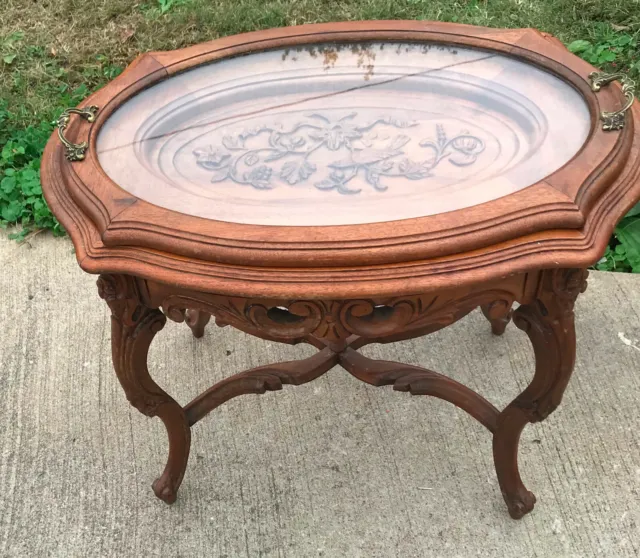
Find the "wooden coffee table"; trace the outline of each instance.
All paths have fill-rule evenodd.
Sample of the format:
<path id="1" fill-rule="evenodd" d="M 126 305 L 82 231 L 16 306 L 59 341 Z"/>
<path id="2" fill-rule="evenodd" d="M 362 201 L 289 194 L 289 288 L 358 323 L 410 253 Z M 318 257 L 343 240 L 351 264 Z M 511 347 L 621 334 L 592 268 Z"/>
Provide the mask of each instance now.
<path id="1" fill-rule="evenodd" d="M 575 356 L 574 301 L 586 287 L 587 269 L 601 257 L 615 224 L 640 197 L 640 134 L 634 130 L 640 115 L 633 102 L 633 84 L 624 76 L 591 75 L 596 69 L 569 53 L 558 40 L 533 30 L 499 30 L 441 23 L 382 21 L 301 26 L 233 36 L 174 52 L 149 53 L 137 58 L 123 74 L 60 119 L 59 132 L 46 147 L 42 167 L 43 188 L 50 207 L 72 237 L 81 268 L 99 275 L 99 293 L 112 310 L 113 366 L 130 402 L 145 415 L 161 417 L 169 436 L 169 457 L 165 470 L 153 484 L 154 493 L 168 504 L 174 502 L 187 465 L 191 426 L 231 397 L 311 382 L 338 364 L 363 382 L 450 401 L 482 423 L 492 435 L 497 477 L 511 516 L 518 519 L 533 509 L 535 498 L 519 477 L 517 456 L 520 433 L 527 423 L 543 420 L 558 406 L 573 369 Z M 369 343 L 387 343 L 426 335 L 458 320 L 480 306 L 496 335 L 502 334 L 510 319 L 529 335 L 537 365 L 530 385 L 502 411 L 462 384 L 422 367 L 366 358 L 357 351 Z M 264 366 L 239 373 L 217 384 L 183 407 L 153 382 L 146 365 L 149 344 L 168 319 L 186 322 L 199 338 L 210 318 L 266 340 L 310 344 L 319 350 L 310 358 Z"/>

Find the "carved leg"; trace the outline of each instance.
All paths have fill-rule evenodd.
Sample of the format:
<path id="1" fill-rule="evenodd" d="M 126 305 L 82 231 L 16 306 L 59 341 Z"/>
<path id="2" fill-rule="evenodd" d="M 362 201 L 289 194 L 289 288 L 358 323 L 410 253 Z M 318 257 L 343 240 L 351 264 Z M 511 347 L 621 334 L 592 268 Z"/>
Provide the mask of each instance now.
<path id="1" fill-rule="evenodd" d="M 497 300 L 489 304 L 482 305 L 481 308 L 483 314 L 491 322 L 492 333 L 495 335 L 502 335 L 506 328 L 512 317 L 512 303 L 502 300 Z"/>
<path id="2" fill-rule="evenodd" d="M 166 322 L 166 317 L 160 310 L 144 306 L 139 297 L 135 281 L 132 277 L 121 275 L 101 275 L 98 281 L 98 287 L 101 298 L 105 299 L 112 312 L 112 354 L 115 371 L 130 403 L 148 417 L 158 416 L 164 423 L 169 439 L 169 457 L 163 473 L 153 484 L 153 490 L 157 497 L 168 503 L 174 502 L 186 468 L 190 446 L 190 428 L 183 410 L 178 403 L 161 389 L 150 376 L 147 367 L 148 349 L 156 333 L 162 329 Z"/>
<path id="3" fill-rule="evenodd" d="M 518 468 L 518 446 L 521 432 L 526 424 L 544 420 L 559 404 L 574 367 L 576 345 L 573 308 L 578 294 L 586 289 L 586 269 L 544 271 L 541 278 L 541 286 L 537 299 L 531 304 L 521 306 L 514 312 L 514 324 L 528 334 L 533 346 L 536 363 L 535 375 L 529 386 L 500 413 L 493 439 L 493 449 L 496 471 L 501 490 L 511 516 L 517 520 L 532 510 L 536 501 L 535 496 L 523 485 Z"/>
<path id="4" fill-rule="evenodd" d="M 211 317 L 211 315 L 205 312 L 198 310 L 186 310 L 186 316 L 185 321 L 192 331 L 194 337 L 199 338 L 203 337 L 205 328 L 209 321 Z"/>

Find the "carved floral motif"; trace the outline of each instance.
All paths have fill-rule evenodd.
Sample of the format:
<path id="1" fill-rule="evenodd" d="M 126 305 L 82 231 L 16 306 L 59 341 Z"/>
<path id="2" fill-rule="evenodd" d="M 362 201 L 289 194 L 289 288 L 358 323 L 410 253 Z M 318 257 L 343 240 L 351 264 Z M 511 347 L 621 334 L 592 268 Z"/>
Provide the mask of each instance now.
<path id="1" fill-rule="evenodd" d="M 195 298 L 182 295 L 170 295 L 165 297 L 162 303 L 163 310 L 170 319 L 180 322 L 184 321 L 187 309 L 196 309 L 213 315 L 219 325 L 230 325 L 250 333 L 258 332 L 271 338 L 292 342 L 298 342 L 311 336 L 333 343 L 343 341 L 353 335 L 369 338 L 381 338 L 427 327 L 434 331 L 452 323 L 479 305 L 491 302 L 510 308 L 515 296 L 510 292 L 497 290 L 477 293 L 453 300 L 445 296 L 427 295 L 413 295 L 381 300 L 362 299 L 350 300 L 270 300 L 206 295 Z"/>
<path id="2" fill-rule="evenodd" d="M 385 117 L 369 122 L 359 122 L 355 111 L 334 121 L 319 113 L 307 114 L 305 120 L 288 129 L 278 125 L 260 126 L 224 136 L 221 145 L 195 149 L 194 154 L 198 165 L 212 172 L 212 183 L 227 180 L 264 190 L 274 188 L 276 179 L 290 185 L 305 184 L 313 177 L 313 185 L 320 190 L 335 190 L 342 194 L 356 194 L 362 191 L 348 184 L 361 173 L 374 189 L 381 192 L 389 188 L 383 182 L 383 177 L 403 177 L 414 181 L 431 176 L 431 171 L 445 159 L 457 166 L 467 166 L 473 164 L 484 149 L 484 141 L 464 131 L 450 139 L 441 124 L 436 125 L 436 139 L 423 139 L 418 145 L 427 149 L 424 160 L 416 161 L 405 156 L 404 146 L 411 142 L 411 138 L 404 134 L 388 135 L 388 128 L 401 129 L 418 126 L 418 122 Z M 337 152 L 328 164 L 314 155 L 324 151 Z M 320 179 L 315 178 L 318 173 L 322 175 Z"/>

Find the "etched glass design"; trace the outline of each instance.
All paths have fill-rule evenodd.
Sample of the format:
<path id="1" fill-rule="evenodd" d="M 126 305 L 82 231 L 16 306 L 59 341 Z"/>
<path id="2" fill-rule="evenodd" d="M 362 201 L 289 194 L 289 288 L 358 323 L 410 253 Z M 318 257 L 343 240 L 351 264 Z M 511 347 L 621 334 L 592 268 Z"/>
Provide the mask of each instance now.
<path id="1" fill-rule="evenodd" d="M 491 201 L 527 187 L 554 172 L 574 156 L 585 141 L 590 128 L 588 107 L 577 91 L 554 75 L 512 58 L 483 51 L 428 44 L 364 43 L 336 45 L 320 45 L 260 52 L 200 66 L 174 76 L 138 94 L 113 113 L 98 136 L 98 156 L 103 169 L 119 186 L 148 202 L 186 214 L 230 222 L 300 226 L 354 224 L 397 220 L 436 214 Z"/>

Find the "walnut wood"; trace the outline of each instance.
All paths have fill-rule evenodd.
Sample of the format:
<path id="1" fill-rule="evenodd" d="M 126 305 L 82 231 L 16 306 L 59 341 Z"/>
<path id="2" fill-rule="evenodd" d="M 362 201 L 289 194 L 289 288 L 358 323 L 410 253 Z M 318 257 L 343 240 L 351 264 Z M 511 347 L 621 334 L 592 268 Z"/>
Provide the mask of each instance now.
<path id="1" fill-rule="evenodd" d="M 281 390 L 283 385 L 300 385 L 314 380 L 321 376 L 338 363 L 338 356 L 331 349 L 327 348 L 304 360 L 284 362 L 259 367 L 237 374 L 216 384 L 186 405 L 184 409 L 189 425 L 193 425 L 218 406 L 232 398 L 244 394 L 262 394 L 268 391 L 274 391 Z"/>
<path id="2" fill-rule="evenodd" d="M 203 337 L 206 326 L 210 320 L 211 316 L 205 312 L 197 310 L 187 310 L 185 317 L 185 323 L 189 326 L 192 331 L 194 337 L 199 338 Z"/>
<path id="3" fill-rule="evenodd" d="M 559 404 L 574 367 L 576 344 L 573 308 L 577 296 L 586 289 L 587 270 L 579 269 L 546 271 L 542 277 L 540 291 L 535 301 L 521 306 L 514 312 L 514 324 L 528 334 L 533 346 L 536 362 L 535 374 L 529 386 L 508 405 L 498 418 L 498 425 L 494 433 L 493 446 L 495 465 L 501 490 L 512 517 L 518 519 L 533 509 L 536 497 L 524 487 L 518 469 L 518 445 L 521 432 L 527 423 L 543 421 Z"/>
<path id="4" fill-rule="evenodd" d="M 373 360 L 363 356 L 353 349 L 347 348 L 339 355 L 339 363 L 352 375 L 362 381 L 375 386 L 393 385 L 393 389 L 397 391 L 408 392 L 414 395 L 430 395 L 450 402 L 464 410 L 487 428 L 491 432 L 495 431 L 499 411 L 485 399 L 465 386 L 454 380 L 433 371 L 416 366 L 381 360 Z"/>
<path id="5" fill-rule="evenodd" d="M 130 403 L 148 417 L 160 416 L 166 428 L 169 440 L 169 457 L 163 473 L 153 484 L 153 490 L 157 497 L 168 503 L 174 502 L 186 468 L 190 446 L 190 429 L 183 410 L 178 403 L 161 389 L 150 377 L 146 364 L 149 347 L 157 332 L 163 328 L 167 318 L 157 309 L 148 308 L 142 304 L 133 278 L 120 275 L 101 275 L 98 281 L 99 296 L 107 302 L 112 312 L 112 343 L 113 363 L 116 374 Z"/>
<path id="6" fill-rule="evenodd" d="M 503 334 L 509 322 L 511 321 L 513 312 L 510 304 L 504 304 L 504 301 L 494 301 L 489 304 L 481 306 L 482 313 L 490 322 L 493 334 L 498 336 Z"/>
<path id="7" fill-rule="evenodd" d="M 622 97 L 619 87 L 613 84 L 596 94 L 589 89 L 588 74 L 595 69 L 537 31 L 486 29 L 454 24 L 397 21 L 326 24 L 271 30 L 226 38 L 174 52 L 146 54 L 110 84 L 85 101 L 102 107 L 93 126 L 77 118 L 68 129 L 71 142 L 88 136 L 90 147 L 86 161 L 69 164 L 58 140 L 53 138 L 44 153 L 42 171 L 43 188 L 47 201 L 73 239 L 80 265 L 91 273 L 132 272 L 148 278 L 204 292 L 240 296 L 318 298 L 342 298 L 423 293 L 451 286 L 451 274 L 456 273 L 456 285 L 471 284 L 529 270 L 556 267 L 589 267 L 601 257 L 615 224 L 640 196 L 640 133 L 635 125 L 640 115 L 637 105 L 630 110 L 623 131 L 604 133 L 599 122 L 599 111 L 618 109 Z M 496 201 L 428 217 L 375 224 L 332 227 L 297 227 L 244 225 L 197 218 L 166 210 L 130 196 L 107 178 L 98 164 L 94 141 L 108 116 L 140 90 L 176 72 L 225 57 L 263 49 L 336 41 L 369 41 L 373 40 L 430 41 L 485 49 L 509 55 L 545 69 L 571 84 L 584 98 L 592 117 L 591 132 L 585 144 L 571 161 L 539 183 Z"/>
<path id="8" fill-rule="evenodd" d="M 223 403 L 236 396 L 282 389 L 283 384 L 298 385 L 317 379 L 338 363 L 357 379 L 376 386 L 393 385 L 395 391 L 407 391 L 415 395 L 431 395 L 450 402 L 464 410 L 493 433 L 495 469 L 511 517 L 519 518 L 533 509 L 535 498 L 523 485 L 518 469 L 517 451 L 521 431 L 527 423 L 543 420 L 559 403 L 572 371 L 575 354 L 575 335 L 573 327 L 573 306 L 578 294 L 585 289 L 587 272 L 581 268 L 514 275 L 499 281 L 479 285 L 477 289 L 455 288 L 437 294 L 396 297 L 392 299 L 340 300 L 252 299 L 197 293 L 124 275 L 102 275 L 98 282 L 100 295 L 111 307 L 113 318 L 113 360 L 117 375 L 131 403 L 147 416 L 159 416 L 167 428 L 170 446 L 168 462 L 162 475 L 153 485 L 155 494 L 169 504 L 174 501 L 187 464 L 190 440 L 190 427 Z M 449 325 L 479 305 L 499 331 L 503 331 L 515 300 L 521 304 L 514 314 L 515 325 L 527 332 L 533 345 L 536 359 L 536 372 L 530 385 L 501 412 L 485 399 L 465 386 L 436 372 L 412 365 L 368 359 L 356 350 L 372 342 L 389 342 L 417 337 Z M 153 382 L 146 367 L 147 352 L 155 333 L 165 325 L 165 315 L 177 321 L 191 320 L 195 324 L 213 316 L 218 324 L 228 324 L 254 335 L 282 342 L 306 342 L 318 348 L 318 353 L 306 359 L 262 366 L 232 376 L 214 385 L 183 408 Z"/>

